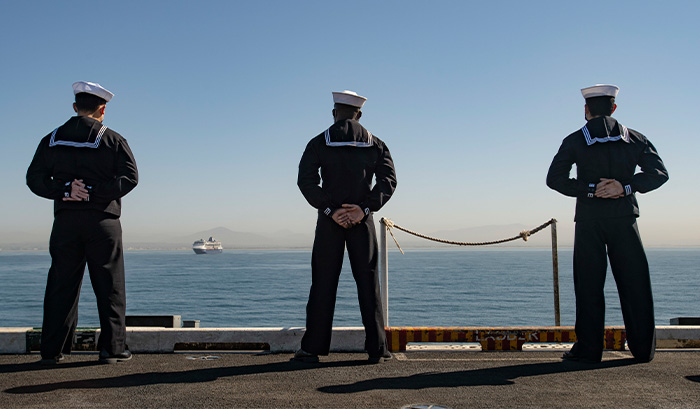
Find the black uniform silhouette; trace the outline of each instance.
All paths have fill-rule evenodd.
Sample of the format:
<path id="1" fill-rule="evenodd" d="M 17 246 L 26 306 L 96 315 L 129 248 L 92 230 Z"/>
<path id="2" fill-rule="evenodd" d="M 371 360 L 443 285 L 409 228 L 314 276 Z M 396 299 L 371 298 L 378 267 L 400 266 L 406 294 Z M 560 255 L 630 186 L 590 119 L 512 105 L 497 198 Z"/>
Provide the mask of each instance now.
<path id="1" fill-rule="evenodd" d="M 645 362 L 653 358 L 656 343 L 652 292 L 647 260 L 636 223 L 639 211 L 635 192 L 645 193 L 660 187 L 668 178 L 668 174 L 654 146 L 640 133 L 625 127 L 609 116 L 599 116 L 588 121 L 584 127 L 565 138 L 549 169 L 546 182 L 549 187 L 567 196 L 576 197 L 574 256 L 574 280 L 576 299 L 576 330 L 577 342 L 571 352 L 577 359 L 598 362 L 602 359 L 604 324 L 604 287 L 608 256 L 617 286 L 627 334 L 628 347 L 637 360 Z M 601 178 L 615 179 L 623 185 L 626 196 L 618 198 L 597 198 L 594 193 Z M 573 164 L 576 164 L 577 178 L 568 178 Z M 642 172 L 634 173 L 638 165 Z"/>
<path id="2" fill-rule="evenodd" d="M 77 115 L 42 139 L 27 172 L 27 185 L 37 195 L 54 201 L 54 222 L 50 240 L 51 266 L 49 271 L 44 303 L 44 314 L 41 343 L 41 356 L 48 360 L 70 352 L 78 317 L 78 300 L 86 263 L 97 300 L 101 331 L 97 347 L 111 356 L 125 352 L 125 288 L 121 225 L 119 219 L 121 212 L 121 198 L 136 186 L 138 177 L 133 155 L 125 139 L 94 118 Z M 89 201 L 63 201 L 70 193 L 70 183 L 76 179 L 83 180 L 89 192 Z"/>
<path id="3" fill-rule="evenodd" d="M 396 176 L 392 159 L 388 149 L 384 143 L 369 132 L 354 119 L 342 119 L 309 142 L 299 164 L 298 185 L 306 200 L 318 210 L 318 216 L 312 258 L 312 283 L 307 308 L 306 332 L 302 340 L 301 347 L 304 351 L 317 355 L 327 355 L 330 349 L 332 325 L 338 282 L 346 246 L 356 284 L 362 318 L 366 334 L 365 348 L 370 356 L 382 356 L 388 353 L 380 295 L 377 266 L 378 248 L 372 212 L 379 210 L 390 198 L 396 188 Z M 348 229 L 337 224 L 330 216 L 344 204 L 357 204 L 366 213 L 362 222 Z M 377 181 L 372 188 L 373 176 Z"/>

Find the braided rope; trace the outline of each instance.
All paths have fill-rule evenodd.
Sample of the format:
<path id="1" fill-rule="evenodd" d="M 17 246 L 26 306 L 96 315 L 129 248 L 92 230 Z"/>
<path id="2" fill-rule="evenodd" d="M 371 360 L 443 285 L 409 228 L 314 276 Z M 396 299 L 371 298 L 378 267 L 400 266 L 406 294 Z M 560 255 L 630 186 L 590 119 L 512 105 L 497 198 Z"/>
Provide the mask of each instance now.
<path id="1" fill-rule="evenodd" d="M 391 233 L 391 228 L 395 228 L 417 237 L 441 243 L 462 246 L 480 246 L 498 244 L 504 243 L 516 240 L 521 238 L 525 241 L 527 241 L 528 237 L 542 230 L 546 227 L 557 222 L 554 218 L 551 219 L 545 223 L 533 229 L 522 231 L 519 235 L 500 240 L 485 242 L 459 242 L 435 238 L 415 232 L 397 225 L 392 220 L 385 218 L 383 218 L 379 221 L 388 228 L 393 238 L 393 233 Z"/>

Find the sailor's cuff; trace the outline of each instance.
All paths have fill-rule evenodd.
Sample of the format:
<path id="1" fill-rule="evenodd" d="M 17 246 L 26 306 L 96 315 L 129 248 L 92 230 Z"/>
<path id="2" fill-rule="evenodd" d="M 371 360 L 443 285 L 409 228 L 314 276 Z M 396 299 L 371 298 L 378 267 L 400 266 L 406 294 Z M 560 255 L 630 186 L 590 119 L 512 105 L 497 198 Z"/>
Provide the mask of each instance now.
<path id="1" fill-rule="evenodd" d="M 365 217 L 366 215 L 367 217 L 370 213 L 370 210 L 367 206 L 364 210 Z"/>
<path id="2" fill-rule="evenodd" d="M 630 186 L 629 184 L 624 186 L 625 196 L 628 196 L 632 194 L 633 193 L 632 191 L 631 184 Z"/>
<path id="3" fill-rule="evenodd" d="M 64 198 L 70 198 L 71 194 L 72 186 L 72 181 L 71 181 L 64 183 L 64 192 L 63 194 Z"/>
<path id="4" fill-rule="evenodd" d="M 323 212 L 326 216 L 331 217 L 331 216 L 333 212 L 331 208 L 329 207 L 327 207 Z"/>
<path id="5" fill-rule="evenodd" d="M 594 198 L 596 189 L 596 184 L 594 183 L 589 183 L 588 188 L 587 198 Z"/>

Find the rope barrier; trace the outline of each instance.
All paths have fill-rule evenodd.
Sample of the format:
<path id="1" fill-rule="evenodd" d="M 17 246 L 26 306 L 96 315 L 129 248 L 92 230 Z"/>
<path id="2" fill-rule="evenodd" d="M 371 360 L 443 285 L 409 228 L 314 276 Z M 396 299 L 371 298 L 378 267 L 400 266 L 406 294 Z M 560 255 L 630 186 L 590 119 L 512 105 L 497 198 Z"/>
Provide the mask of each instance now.
<path id="1" fill-rule="evenodd" d="M 432 237 L 415 232 L 395 224 L 394 222 L 387 218 L 383 218 L 379 221 L 387 227 L 392 237 L 403 254 L 402 250 L 393 234 L 391 229 L 395 228 L 420 238 L 441 243 L 462 246 L 482 246 L 487 245 L 500 244 L 516 240 L 521 238 L 526 242 L 530 236 L 535 234 L 550 225 L 557 222 L 554 218 L 533 229 L 522 231 L 516 236 L 500 240 L 484 242 L 460 242 L 441 239 Z"/>
<path id="2" fill-rule="evenodd" d="M 395 228 L 420 238 L 446 244 L 465 246 L 478 246 L 498 244 L 509 242 L 522 238 L 525 242 L 531 236 L 551 225 L 552 243 L 553 278 L 554 294 L 555 326 L 560 327 L 559 288 L 558 263 L 556 226 L 557 220 L 553 218 L 539 226 L 530 230 L 522 231 L 516 236 L 500 240 L 484 242 L 460 242 L 441 239 L 432 237 L 415 232 L 395 224 L 392 220 L 385 218 L 381 218 L 380 221 L 387 229 L 382 231 L 381 269 L 382 271 L 382 299 L 385 327 L 389 327 L 388 316 L 388 308 L 389 300 L 387 288 L 388 286 L 388 248 L 386 238 L 386 231 L 388 230 L 402 254 L 404 253 L 394 235 L 391 229 Z"/>

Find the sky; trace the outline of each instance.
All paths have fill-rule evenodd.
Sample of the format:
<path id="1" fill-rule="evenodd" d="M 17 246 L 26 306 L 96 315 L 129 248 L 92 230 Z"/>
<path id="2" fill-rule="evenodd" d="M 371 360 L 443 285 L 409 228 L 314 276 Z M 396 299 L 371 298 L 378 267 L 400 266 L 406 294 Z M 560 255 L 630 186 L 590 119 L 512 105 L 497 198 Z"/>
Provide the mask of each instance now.
<path id="1" fill-rule="evenodd" d="M 640 196 L 640 230 L 647 246 L 700 246 L 700 225 L 697 157 L 700 147 L 696 133 L 700 102 L 699 3 L 691 1 L 483 2 L 457 1 L 249 1 L 149 1 L 87 2 L 3 2 L 0 8 L 0 82 L 0 192 L 0 245 L 29 232 L 48 238 L 52 220 L 52 202 L 33 195 L 25 185 L 26 170 L 41 138 L 72 116 L 72 83 L 79 80 L 98 82 L 116 95 L 107 106 L 105 124 L 126 138 L 138 163 L 140 183 L 123 201 L 122 222 L 125 242 L 187 234 L 222 226 L 235 231 L 274 234 L 283 231 L 312 234 L 317 214 L 296 187 L 297 165 L 307 142 L 331 125 L 332 91 L 352 90 L 368 98 L 360 122 L 388 145 L 397 167 L 398 187 L 393 197 L 377 215 L 421 233 L 494 225 L 520 224 L 534 227 L 556 217 L 561 237 L 573 237 L 574 200 L 549 189 L 545 184 L 547 170 L 564 137 L 585 125 L 581 88 L 603 82 L 620 86 L 615 117 L 626 126 L 643 133 L 652 141 L 669 170 L 670 180 L 658 190 Z"/>

